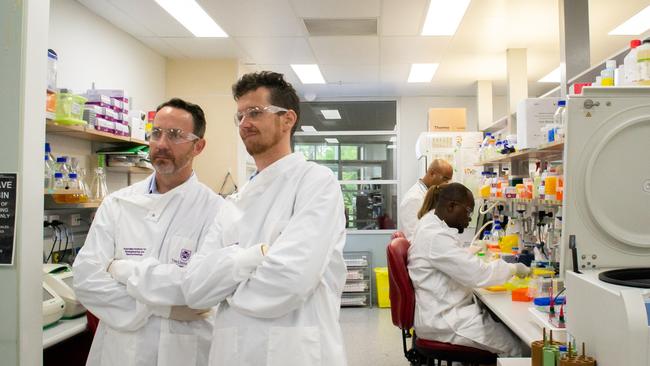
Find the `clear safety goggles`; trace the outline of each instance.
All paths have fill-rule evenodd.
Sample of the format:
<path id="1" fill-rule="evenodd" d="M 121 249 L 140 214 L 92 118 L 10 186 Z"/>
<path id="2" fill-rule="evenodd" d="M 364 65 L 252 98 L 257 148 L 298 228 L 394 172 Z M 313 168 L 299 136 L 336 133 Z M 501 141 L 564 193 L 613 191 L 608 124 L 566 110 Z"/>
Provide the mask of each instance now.
<path id="1" fill-rule="evenodd" d="M 196 140 L 201 139 L 194 134 L 190 132 L 186 132 L 181 129 L 175 128 L 166 128 L 154 127 L 151 132 L 150 141 L 155 142 L 159 142 L 162 138 L 164 134 L 168 141 L 173 144 L 179 144 Z"/>
<path id="2" fill-rule="evenodd" d="M 234 116 L 234 123 L 238 126 L 242 123 L 245 118 L 251 120 L 258 120 L 264 112 L 273 113 L 285 113 L 289 111 L 289 110 L 285 108 L 272 105 L 267 105 L 269 106 L 261 107 L 258 106 L 249 108 L 241 112 L 236 112 Z"/>

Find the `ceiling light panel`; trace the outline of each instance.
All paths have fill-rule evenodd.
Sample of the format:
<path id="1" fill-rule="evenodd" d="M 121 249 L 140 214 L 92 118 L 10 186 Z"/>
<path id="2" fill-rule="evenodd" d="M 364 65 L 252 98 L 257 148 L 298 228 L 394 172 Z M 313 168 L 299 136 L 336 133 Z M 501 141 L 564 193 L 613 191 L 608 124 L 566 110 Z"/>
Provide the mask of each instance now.
<path id="1" fill-rule="evenodd" d="M 431 64 L 412 64 L 411 67 L 408 79 L 408 83 L 427 83 L 431 81 L 438 67 L 438 64 L 433 63 Z"/>
<path id="2" fill-rule="evenodd" d="M 329 110 L 320 110 L 320 111 L 325 119 L 331 119 L 340 120 L 341 118 L 341 116 L 338 110 L 336 109 L 333 109 Z"/>
<path id="3" fill-rule="evenodd" d="M 312 127 L 314 126 L 305 125 L 300 127 L 303 132 L 317 132 L 316 128 Z"/>
<path id="4" fill-rule="evenodd" d="M 424 24 L 422 30 L 421 35 L 426 36 L 451 36 L 455 34 L 461 22 L 470 3 L 470 0 L 431 0 L 429 6 Z"/>
<path id="5" fill-rule="evenodd" d="M 325 84 L 325 81 L 323 77 L 317 64 L 290 64 L 291 67 L 298 77 L 303 84 Z"/>
<path id="6" fill-rule="evenodd" d="M 325 138 L 325 141 L 330 144 L 338 144 L 339 142 L 337 138 Z"/>
<path id="7" fill-rule="evenodd" d="M 650 27 L 650 6 L 648 6 L 608 33 L 610 35 L 639 35 L 647 31 Z"/>
<path id="8" fill-rule="evenodd" d="M 215 37 L 222 38 L 228 36 L 220 27 L 203 9 L 196 1 L 192 0 L 179 1 L 177 0 L 154 0 L 160 6 L 193 34 L 197 37 Z"/>

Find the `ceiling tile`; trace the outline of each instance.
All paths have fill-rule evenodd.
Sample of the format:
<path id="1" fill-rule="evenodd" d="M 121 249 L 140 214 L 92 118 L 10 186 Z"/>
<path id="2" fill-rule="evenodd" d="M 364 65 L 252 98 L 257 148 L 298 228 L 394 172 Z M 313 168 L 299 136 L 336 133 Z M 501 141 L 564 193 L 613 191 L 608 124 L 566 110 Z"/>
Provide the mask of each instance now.
<path id="1" fill-rule="evenodd" d="M 406 83 L 407 81 L 410 70 L 410 64 L 382 64 L 380 70 L 380 79 L 382 83 Z"/>
<path id="2" fill-rule="evenodd" d="M 116 27 L 136 37 L 150 37 L 155 36 L 153 32 L 142 26 L 140 22 L 135 21 L 129 14 L 121 10 L 111 3 L 104 0 L 78 0 L 81 4 L 85 6 L 97 15 L 102 17 L 111 23 Z"/>
<path id="3" fill-rule="evenodd" d="M 296 15 L 300 18 L 368 18 L 379 17 L 380 13 L 380 0 L 330 0 L 326 1 L 318 0 L 290 0 Z"/>
<path id="4" fill-rule="evenodd" d="M 379 42 L 378 37 L 310 37 L 309 41 L 319 64 L 366 65 L 374 65 L 379 64 Z"/>
<path id="5" fill-rule="evenodd" d="M 381 13 L 380 35 L 385 36 L 412 36 L 419 35 L 425 18 L 428 4 L 428 0 L 411 0 L 407 1 L 399 0 L 383 0 L 382 4 Z"/>
<path id="6" fill-rule="evenodd" d="M 109 0 L 113 5 L 129 16 L 151 32 L 156 35 L 162 37 L 189 37 L 193 36 L 191 33 L 156 3 L 152 0 L 144 1 L 120 0 Z"/>
<path id="7" fill-rule="evenodd" d="M 170 46 L 179 51 L 184 57 L 189 58 L 203 59 L 204 58 L 237 58 L 240 56 L 241 52 L 232 39 L 228 38 L 162 38 L 162 40 Z"/>
<path id="8" fill-rule="evenodd" d="M 245 51 L 249 54 L 254 62 L 262 64 L 308 64 L 316 62 L 307 39 L 303 37 L 259 37 L 238 37 L 234 39 L 240 46 Z"/>
<path id="9" fill-rule="evenodd" d="M 379 82 L 379 65 L 332 65 L 322 64 L 324 65 L 319 65 L 322 73 L 327 83 L 353 84 L 366 83 L 375 83 Z"/>
<path id="10" fill-rule="evenodd" d="M 249 0 L 243 1 L 221 0 L 197 0 L 230 37 L 287 37 L 306 36 L 306 31 L 302 21 L 298 18 L 287 0 Z"/>
<path id="11" fill-rule="evenodd" d="M 400 64 L 423 63 L 432 63 L 439 62 L 448 48 L 450 41 L 450 37 L 381 37 L 380 42 L 382 64 Z"/>
<path id="12" fill-rule="evenodd" d="M 148 47 L 152 49 L 158 53 L 166 57 L 171 58 L 181 58 L 185 57 L 183 54 L 163 40 L 157 37 L 135 37 L 137 39 Z"/>

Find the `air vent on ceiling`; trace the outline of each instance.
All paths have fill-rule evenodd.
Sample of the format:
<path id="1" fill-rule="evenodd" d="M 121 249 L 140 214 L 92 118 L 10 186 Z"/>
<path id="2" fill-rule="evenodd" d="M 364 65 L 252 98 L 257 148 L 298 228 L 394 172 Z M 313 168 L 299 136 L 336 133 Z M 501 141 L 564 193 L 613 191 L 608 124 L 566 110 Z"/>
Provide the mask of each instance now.
<path id="1" fill-rule="evenodd" d="M 377 35 L 377 18 L 355 19 L 315 19 L 303 19 L 305 25 L 310 36 L 364 36 Z"/>

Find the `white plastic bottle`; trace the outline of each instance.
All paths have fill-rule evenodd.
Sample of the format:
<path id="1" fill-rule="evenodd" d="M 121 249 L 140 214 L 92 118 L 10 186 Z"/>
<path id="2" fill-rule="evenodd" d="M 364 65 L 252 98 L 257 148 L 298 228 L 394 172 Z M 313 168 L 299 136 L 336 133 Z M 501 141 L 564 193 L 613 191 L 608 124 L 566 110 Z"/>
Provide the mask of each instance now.
<path id="1" fill-rule="evenodd" d="M 630 41 L 630 52 L 625 56 L 624 61 L 624 74 L 625 72 L 624 81 L 624 85 L 635 85 L 638 81 L 638 72 L 637 57 L 638 51 L 637 47 L 641 45 L 641 40 L 635 39 Z"/>
<path id="2" fill-rule="evenodd" d="M 606 68 L 601 72 L 601 85 L 604 86 L 614 86 L 614 81 L 616 66 L 616 61 L 614 60 L 607 60 L 605 64 L 606 64 Z"/>
<path id="3" fill-rule="evenodd" d="M 650 85 L 650 38 L 646 38 L 643 42 L 641 46 L 637 47 L 637 55 L 638 77 L 638 85 Z"/>

